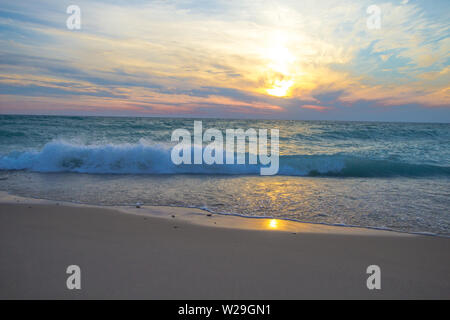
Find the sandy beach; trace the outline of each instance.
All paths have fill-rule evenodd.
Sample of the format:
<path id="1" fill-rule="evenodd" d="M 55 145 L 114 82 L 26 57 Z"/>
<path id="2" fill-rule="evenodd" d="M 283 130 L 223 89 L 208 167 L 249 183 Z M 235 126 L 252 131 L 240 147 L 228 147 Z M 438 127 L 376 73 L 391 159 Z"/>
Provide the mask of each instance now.
<path id="1" fill-rule="evenodd" d="M 450 238 L 425 236 L 367 229 L 325 226 L 266 219 L 251 219 L 213 215 L 194 209 L 155 207 L 132 208 L 128 210 L 72 205 L 48 201 L 18 199 L 0 203 L 0 298 L 5 299 L 79 299 L 109 298 L 168 299 L 240 299 L 367 298 L 371 299 L 390 298 L 450 298 Z M 77 264 L 81 269 L 82 290 L 68 290 L 66 286 L 66 267 Z M 366 268 L 373 263 L 381 267 L 381 290 L 368 290 Z"/>

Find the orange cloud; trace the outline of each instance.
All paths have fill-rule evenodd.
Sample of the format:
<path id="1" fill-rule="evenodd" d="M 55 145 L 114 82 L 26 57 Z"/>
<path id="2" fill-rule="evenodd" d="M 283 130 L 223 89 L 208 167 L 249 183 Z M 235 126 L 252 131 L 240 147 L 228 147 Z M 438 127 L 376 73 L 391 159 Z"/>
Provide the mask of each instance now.
<path id="1" fill-rule="evenodd" d="M 315 110 L 315 111 L 324 112 L 326 110 L 330 110 L 334 108 L 330 107 L 329 107 L 317 105 L 302 105 L 301 108 Z"/>

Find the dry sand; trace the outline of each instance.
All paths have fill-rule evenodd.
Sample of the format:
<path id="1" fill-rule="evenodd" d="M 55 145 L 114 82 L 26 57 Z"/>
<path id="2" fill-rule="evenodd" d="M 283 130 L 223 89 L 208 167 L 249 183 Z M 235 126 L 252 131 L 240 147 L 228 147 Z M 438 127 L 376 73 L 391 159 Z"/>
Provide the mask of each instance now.
<path id="1" fill-rule="evenodd" d="M 335 227 L 289 222 L 217 216 L 208 216 L 202 210 L 177 208 L 149 207 L 128 210 L 83 206 L 57 204 L 49 201 L 14 201 L 0 203 L 0 299 L 31 298 L 43 299 L 52 298 L 62 299 L 95 298 L 194 299 L 292 299 L 315 298 L 450 298 L 450 239 L 355 228 Z M 366 286 L 366 267 L 373 264 L 381 266 L 381 290 L 368 290 Z M 66 286 L 66 267 L 77 264 L 81 269 L 81 290 L 68 290 Z"/>

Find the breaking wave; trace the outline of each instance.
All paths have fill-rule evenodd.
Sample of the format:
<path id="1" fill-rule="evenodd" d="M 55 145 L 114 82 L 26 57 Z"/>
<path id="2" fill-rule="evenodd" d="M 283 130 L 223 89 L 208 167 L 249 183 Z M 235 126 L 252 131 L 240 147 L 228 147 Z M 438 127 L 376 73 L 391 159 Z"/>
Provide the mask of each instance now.
<path id="1" fill-rule="evenodd" d="M 228 174 L 251 175 L 259 174 L 261 165 L 206 165 L 173 165 L 170 155 L 171 151 L 170 147 L 142 141 L 132 144 L 116 144 L 88 145 L 72 143 L 64 141 L 53 141 L 46 144 L 41 150 L 21 151 L 16 151 L 0 156 L 0 170 L 25 170 L 39 172 L 67 172 L 101 174 Z M 413 164 L 384 160 L 364 159 L 346 155 L 286 155 L 280 156 L 279 174 L 290 176 L 330 176 L 353 177 L 430 176 L 450 176 L 450 167 L 420 164 Z"/>

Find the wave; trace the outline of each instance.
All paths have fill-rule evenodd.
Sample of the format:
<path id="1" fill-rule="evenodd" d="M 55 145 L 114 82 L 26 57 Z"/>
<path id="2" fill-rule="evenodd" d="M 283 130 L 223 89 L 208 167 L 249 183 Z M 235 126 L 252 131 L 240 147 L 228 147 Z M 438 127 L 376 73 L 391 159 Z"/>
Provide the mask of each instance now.
<path id="1" fill-rule="evenodd" d="M 134 144 L 119 144 L 87 145 L 72 143 L 64 141 L 54 141 L 47 143 L 40 151 L 17 151 L 4 155 L 0 155 L 0 170 L 25 170 L 37 172 L 66 172 L 104 174 L 226 174 L 259 175 L 261 165 L 206 165 L 176 165 L 172 163 L 170 156 L 171 150 L 168 146 L 151 143 L 142 140 Z M 450 176 L 450 167 L 420 164 L 412 164 L 383 160 L 364 159 L 351 156 L 339 155 L 286 155 L 280 156 L 280 162 L 279 175 L 296 176 L 325 176 L 348 177 L 381 177 L 404 176 L 418 177 L 423 176 Z"/>

